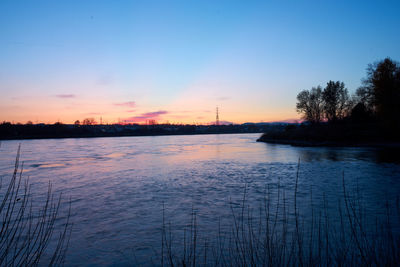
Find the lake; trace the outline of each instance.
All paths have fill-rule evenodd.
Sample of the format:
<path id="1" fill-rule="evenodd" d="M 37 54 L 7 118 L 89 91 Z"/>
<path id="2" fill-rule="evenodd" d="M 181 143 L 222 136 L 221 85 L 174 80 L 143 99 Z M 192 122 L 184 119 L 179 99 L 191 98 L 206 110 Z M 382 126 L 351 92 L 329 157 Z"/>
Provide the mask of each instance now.
<path id="1" fill-rule="evenodd" d="M 71 198 L 73 228 L 66 260 L 66 266 L 84 266 L 142 264 L 158 263 L 156 257 L 161 245 L 163 220 L 171 224 L 172 232 L 179 232 L 190 222 L 192 212 L 196 213 L 199 232 L 215 237 L 218 226 L 228 227 L 230 218 L 245 196 L 247 205 L 256 209 L 260 206 L 268 190 L 279 188 L 292 195 L 296 185 L 296 176 L 298 172 L 298 207 L 301 212 L 309 212 L 306 207 L 311 195 L 317 208 L 321 206 L 324 198 L 332 210 L 343 194 L 343 177 L 349 191 L 357 191 L 373 214 L 384 214 L 385 201 L 395 199 L 400 191 L 400 164 L 398 151 L 369 148 L 336 148 L 294 147 L 287 145 L 270 144 L 255 142 L 260 134 L 222 134 L 218 135 L 160 136 L 62 139 L 2 141 L 0 148 L 0 174 L 5 180 L 12 175 L 17 148 L 21 143 L 21 159 L 24 163 L 23 177 L 29 177 L 34 197 L 39 200 L 44 198 L 49 180 L 55 193 L 63 193 L 63 206 L 60 213 L 65 215 L 67 204 Z M 287 206 L 294 205 L 288 197 Z"/>

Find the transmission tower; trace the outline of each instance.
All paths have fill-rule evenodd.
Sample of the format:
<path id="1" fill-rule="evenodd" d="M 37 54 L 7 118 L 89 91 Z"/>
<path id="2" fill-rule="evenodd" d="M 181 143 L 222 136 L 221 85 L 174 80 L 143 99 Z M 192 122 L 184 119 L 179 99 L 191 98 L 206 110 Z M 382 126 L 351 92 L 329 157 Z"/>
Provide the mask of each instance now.
<path id="1" fill-rule="evenodd" d="M 219 126 L 219 111 L 217 106 L 216 109 L 216 125 Z"/>

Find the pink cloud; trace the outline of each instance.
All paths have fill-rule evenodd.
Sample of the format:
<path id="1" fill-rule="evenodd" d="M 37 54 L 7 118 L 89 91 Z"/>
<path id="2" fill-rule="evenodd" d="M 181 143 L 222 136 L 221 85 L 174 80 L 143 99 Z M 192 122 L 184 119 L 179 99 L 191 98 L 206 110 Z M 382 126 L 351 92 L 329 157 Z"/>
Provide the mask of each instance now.
<path id="1" fill-rule="evenodd" d="M 163 115 L 168 114 L 168 111 L 160 110 L 162 111 L 150 112 L 144 113 L 138 116 L 135 116 L 124 119 L 124 121 L 129 122 L 143 122 L 147 120 L 155 120 L 159 119 L 159 117 Z"/>
<path id="2" fill-rule="evenodd" d="M 157 112 L 153 112 L 143 113 L 142 116 L 150 117 L 154 117 L 166 114 L 169 112 L 165 111 L 155 111 Z"/>
<path id="3" fill-rule="evenodd" d="M 59 94 L 54 96 L 58 98 L 64 98 L 62 99 L 69 98 L 74 98 L 77 96 L 73 94 Z"/>
<path id="4" fill-rule="evenodd" d="M 136 111 L 137 110 L 127 110 L 126 112 L 132 113 Z"/>
<path id="5" fill-rule="evenodd" d="M 136 105 L 137 104 L 133 101 L 130 101 L 126 102 L 114 103 L 115 106 L 128 107 L 135 107 Z"/>

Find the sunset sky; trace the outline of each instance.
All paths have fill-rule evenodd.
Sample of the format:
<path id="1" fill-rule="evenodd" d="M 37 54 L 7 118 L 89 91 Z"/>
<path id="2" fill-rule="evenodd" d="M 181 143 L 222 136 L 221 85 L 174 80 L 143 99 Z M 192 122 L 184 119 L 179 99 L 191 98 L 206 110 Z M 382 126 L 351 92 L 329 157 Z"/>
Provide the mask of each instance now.
<path id="1" fill-rule="evenodd" d="M 285 120 L 300 118 L 295 110 L 296 96 L 300 90 L 326 84 L 330 80 L 342 80 L 353 93 L 364 76 L 367 65 L 388 56 L 395 60 L 400 60 L 400 1 L 222 1 L 218 0 L 208 1 L 36 1 L 0 0 L 0 121 L 53 123 L 57 121 L 68 123 L 90 117 L 110 123 L 119 121 L 140 122 L 155 118 L 158 122 L 185 123 L 208 123 L 215 120 L 215 107 L 219 107 L 221 120 L 235 123 Z"/>

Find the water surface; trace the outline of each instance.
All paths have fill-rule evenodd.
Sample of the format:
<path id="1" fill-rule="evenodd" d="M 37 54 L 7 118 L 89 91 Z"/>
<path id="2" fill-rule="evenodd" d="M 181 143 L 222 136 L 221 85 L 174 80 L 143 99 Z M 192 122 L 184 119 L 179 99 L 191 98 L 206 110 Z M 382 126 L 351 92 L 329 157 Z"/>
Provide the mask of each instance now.
<path id="1" fill-rule="evenodd" d="M 167 218 L 178 231 L 189 222 L 192 210 L 197 212 L 199 226 L 205 233 L 215 233 L 217 222 L 231 217 L 231 207 L 240 204 L 246 186 L 247 204 L 257 207 L 265 195 L 267 187 L 279 186 L 290 193 L 294 190 L 297 170 L 299 174 L 299 209 L 308 201 L 312 190 L 315 202 L 319 204 L 324 194 L 328 203 L 335 203 L 342 195 L 342 175 L 349 189 L 358 189 L 367 203 L 372 203 L 373 211 L 377 213 L 382 212 L 385 200 L 394 198 L 400 191 L 400 165 L 397 151 L 366 148 L 312 148 L 273 144 L 257 143 L 258 134 L 233 134 L 228 135 L 207 135 L 63 139 L 3 141 L 0 148 L 0 176 L 6 179 L 11 175 L 18 146 L 21 142 L 21 158 L 24 163 L 24 176 L 30 178 L 33 192 L 38 200 L 44 197 L 50 180 L 56 193 L 63 192 L 64 201 L 71 197 L 73 229 L 67 259 L 67 266 L 124 265 L 135 262 L 151 264 L 150 257 L 156 258 L 154 251 L 160 247 L 163 204 Z"/>

